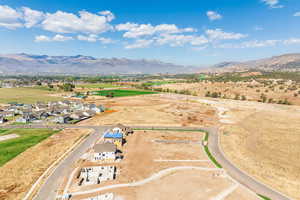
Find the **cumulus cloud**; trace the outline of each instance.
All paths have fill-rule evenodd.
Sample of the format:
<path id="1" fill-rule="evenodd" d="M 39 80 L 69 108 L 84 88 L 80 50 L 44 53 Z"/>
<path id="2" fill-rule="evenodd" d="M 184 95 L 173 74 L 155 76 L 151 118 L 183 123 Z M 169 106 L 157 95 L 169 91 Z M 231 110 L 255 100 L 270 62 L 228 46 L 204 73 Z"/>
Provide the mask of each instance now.
<path id="1" fill-rule="evenodd" d="M 129 44 L 124 47 L 127 49 L 131 49 L 142 48 L 149 47 L 153 42 L 153 40 L 140 39 L 136 40 L 133 44 Z"/>
<path id="2" fill-rule="evenodd" d="M 47 12 L 45 19 L 42 23 L 42 27 L 46 30 L 59 33 L 101 33 L 109 30 L 113 28 L 111 26 L 108 22 L 112 19 L 109 17 L 90 13 L 86 11 L 80 11 L 78 16 L 72 13 L 62 12 L 63 11 L 58 11 L 52 14 L 48 13 Z"/>
<path id="3" fill-rule="evenodd" d="M 78 40 L 91 42 L 95 42 L 99 41 L 103 44 L 107 44 L 114 43 L 114 41 L 112 39 L 103 37 L 98 37 L 100 36 L 93 34 L 89 34 L 91 35 L 78 35 L 77 38 Z"/>
<path id="4" fill-rule="evenodd" d="M 23 13 L 24 26 L 27 28 L 30 28 L 38 24 L 44 19 L 45 15 L 44 13 L 36 10 L 32 10 L 32 9 L 27 7 L 23 7 L 22 9 Z"/>
<path id="5" fill-rule="evenodd" d="M 279 4 L 279 0 L 261 0 L 262 2 L 266 4 L 269 8 L 283 8 L 284 6 Z"/>
<path id="6" fill-rule="evenodd" d="M 8 6 L 4 5 L 0 5 L 0 27 L 4 27 L 10 29 L 15 29 L 23 26 L 22 21 L 21 23 L 22 17 L 22 15 L 14 9 Z"/>
<path id="7" fill-rule="evenodd" d="M 106 11 L 102 11 L 98 13 L 104 16 L 106 16 L 108 22 L 109 20 L 109 22 L 112 21 L 114 18 L 115 20 L 115 17 L 113 13 L 111 11 L 105 10 Z"/>
<path id="8" fill-rule="evenodd" d="M 168 44 L 173 47 L 176 46 L 182 46 L 186 44 L 189 44 L 194 46 L 198 45 L 202 45 L 208 43 L 208 40 L 203 36 L 185 35 L 179 34 L 181 35 L 176 35 L 164 34 L 166 35 L 162 35 L 156 39 L 156 43 L 159 45 L 163 45 Z"/>
<path id="9" fill-rule="evenodd" d="M 206 14 L 208 18 L 212 21 L 222 19 L 222 15 L 221 15 L 218 13 L 214 11 L 207 11 Z"/>
<path id="10" fill-rule="evenodd" d="M 154 26 L 150 24 L 137 24 L 128 22 L 124 24 L 120 24 L 116 26 L 116 30 L 121 31 L 125 31 L 125 34 L 124 32 L 123 37 L 128 38 L 137 38 L 145 36 L 149 36 L 157 34 L 163 34 L 170 33 L 168 34 L 174 33 L 193 32 L 194 32 L 197 30 L 193 28 L 186 28 L 180 29 L 174 24 L 162 24 Z"/>
<path id="11" fill-rule="evenodd" d="M 61 34 L 56 34 L 55 36 L 51 37 L 43 35 L 36 36 L 35 38 L 35 42 L 54 42 L 52 41 L 57 42 L 62 42 L 70 40 L 73 40 L 73 38 L 69 36 L 59 35 Z"/>
<path id="12" fill-rule="evenodd" d="M 97 34 L 108 31 L 114 29 L 110 23 L 115 17 L 113 13 L 107 10 L 96 13 L 96 14 L 85 11 L 81 11 L 77 14 L 60 11 L 56 11 L 55 13 L 46 13 L 26 7 L 23 7 L 19 9 L 15 9 L 5 5 L 0 5 L 0 27 L 6 27 L 4 28 L 14 29 L 22 27 L 30 28 L 34 27 L 38 27 L 43 29 L 49 31 L 56 33 L 78 33 L 93 34 Z"/>
<path id="13" fill-rule="evenodd" d="M 209 39 L 209 40 L 213 41 L 220 40 L 236 40 L 247 37 L 247 35 L 245 34 L 229 32 L 225 32 L 221 29 L 207 29 L 205 32 Z"/>
<path id="14" fill-rule="evenodd" d="M 292 16 L 299 17 L 300 17 L 300 11 L 293 14 L 295 15 Z"/>

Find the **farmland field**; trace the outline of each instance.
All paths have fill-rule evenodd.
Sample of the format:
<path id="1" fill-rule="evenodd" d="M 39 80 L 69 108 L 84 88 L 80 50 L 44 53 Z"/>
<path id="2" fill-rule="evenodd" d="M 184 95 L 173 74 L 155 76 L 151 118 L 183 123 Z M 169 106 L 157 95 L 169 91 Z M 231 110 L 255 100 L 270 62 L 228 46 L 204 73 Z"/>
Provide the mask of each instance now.
<path id="1" fill-rule="evenodd" d="M 91 89 L 98 88 L 110 88 L 121 87 L 118 85 L 107 83 L 92 83 L 90 84 L 82 84 L 76 85 L 76 88 L 81 88 L 79 87 L 83 88 L 87 88 Z"/>
<path id="2" fill-rule="evenodd" d="M 151 94 L 155 94 L 156 92 L 147 91 L 135 90 L 104 90 L 100 91 L 96 91 L 95 94 L 97 95 L 104 96 L 111 95 L 111 94 L 115 97 L 120 97 L 131 96 L 142 95 Z"/>
<path id="3" fill-rule="evenodd" d="M 0 136 L 11 134 L 16 134 L 20 136 L 20 137 L 3 141 L 0 142 L 0 166 L 4 165 L 7 162 L 26 150 L 27 149 L 35 145 L 57 132 L 49 129 L 0 129 Z"/>
<path id="4" fill-rule="evenodd" d="M 62 98 L 54 96 L 50 96 L 56 93 L 42 89 L 32 88 L 0 88 L 0 103 L 18 102 L 21 103 L 34 103 L 37 101 L 52 101 L 61 100 Z"/>

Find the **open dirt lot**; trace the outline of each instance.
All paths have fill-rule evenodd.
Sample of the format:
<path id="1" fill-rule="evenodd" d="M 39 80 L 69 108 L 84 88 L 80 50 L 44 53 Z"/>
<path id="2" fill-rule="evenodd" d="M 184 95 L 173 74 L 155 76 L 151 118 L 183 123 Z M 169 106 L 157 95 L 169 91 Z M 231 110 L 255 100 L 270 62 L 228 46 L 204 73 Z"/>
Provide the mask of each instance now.
<path id="1" fill-rule="evenodd" d="M 168 98 L 168 96 L 162 97 L 159 93 L 154 95 L 149 95 L 117 98 L 101 100 L 97 100 L 91 101 L 98 104 L 102 104 L 111 109 L 111 111 L 94 117 L 92 119 L 86 120 L 78 124 L 86 125 L 90 124 L 97 125 L 105 125 L 121 123 L 126 125 L 155 126 L 202 126 L 213 125 L 216 120 L 215 112 L 210 106 L 204 105 L 197 102 L 183 100 L 179 100 Z"/>
<path id="2" fill-rule="evenodd" d="M 150 177 L 154 174 L 166 169 L 179 166 L 191 166 L 208 168 L 217 170 L 214 166 L 208 159 L 199 142 L 203 137 L 203 133 L 199 132 L 169 131 L 135 131 L 134 134 L 126 138 L 127 142 L 123 148 L 124 160 L 115 164 L 120 173 L 115 180 L 100 185 L 92 186 L 87 186 L 79 188 L 73 186 L 73 192 L 79 189 L 82 191 L 94 188 L 99 188 L 104 186 L 125 183 L 130 183 L 142 180 L 146 178 Z M 230 179 L 221 171 L 209 171 L 201 170 L 186 169 L 178 171 L 170 172 L 160 178 L 140 186 L 120 188 L 106 191 L 101 193 L 112 192 L 116 195 L 125 200 L 134 200 L 138 199 L 149 200 L 158 199 L 156 200 L 175 199 L 217 199 L 222 196 L 226 197 L 229 193 L 236 192 L 230 196 L 236 199 L 251 200 L 259 199 L 256 195 L 238 185 Z M 92 194 L 77 196 L 71 199 L 80 199 L 85 197 L 99 195 L 96 193 Z M 189 144 L 176 143 L 180 141 L 187 141 L 192 142 Z M 234 189 L 227 194 L 223 191 L 231 190 L 232 186 Z M 200 162 L 191 162 L 186 160 L 197 160 Z M 168 143 L 163 143 L 160 141 L 168 141 Z"/>
<path id="3" fill-rule="evenodd" d="M 222 145 L 225 152 L 231 160 L 235 162 L 240 167 L 253 176 L 266 183 L 296 199 L 300 199 L 300 159 L 299 155 L 300 149 L 299 142 L 300 144 L 300 114 L 287 112 L 286 111 L 280 112 L 271 111 L 267 112 L 256 112 L 246 117 L 237 124 L 225 126 L 222 136 Z"/>
<path id="4" fill-rule="evenodd" d="M 0 186 L 0 200 L 16 200 L 21 199 L 31 186 L 48 167 L 57 159 L 80 138 L 86 135 L 90 132 L 89 130 L 79 129 L 66 129 L 48 138 L 35 146 L 30 148 L 2 166 L 0 169 L 0 175 L 1 179 Z"/>
<path id="5" fill-rule="evenodd" d="M 157 139 L 160 140 L 163 138 L 172 141 L 184 140 L 197 141 L 201 141 L 203 136 L 203 132 L 195 132 L 149 131 L 137 131 L 132 135 L 126 137 L 126 143 L 121 150 L 123 152 L 124 158 L 121 162 L 112 164 L 117 167 L 117 171 L 121 174 L 118 175 L 116 180 L 101 184 L 102 185 L 107 185 L 132 182 L 144 179 L 164 169 L 176 166 L 186 166 L 188 165 L 206 167 L 215 167 L 210 162 L 203 151 L 200 143 L 196 144 L 170 144 L 158 143 L 153 140 Z M 84 189 L 82 190 L 99 187 L 99 185 L 77 187 L 76 181 L 74 178 L 72 190 Z M 155 160 L 170 160 L 207 160 L 203 162 L 161 162 Z M 94 164 L 89 162 L 81 163 L 79 161 L 78 166 L 90 166 Z"/>

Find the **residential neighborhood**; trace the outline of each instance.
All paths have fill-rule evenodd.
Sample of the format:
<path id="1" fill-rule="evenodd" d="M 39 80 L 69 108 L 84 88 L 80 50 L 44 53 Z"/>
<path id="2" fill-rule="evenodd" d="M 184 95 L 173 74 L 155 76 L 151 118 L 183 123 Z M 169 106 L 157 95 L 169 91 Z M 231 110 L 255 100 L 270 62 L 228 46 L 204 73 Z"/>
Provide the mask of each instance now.
<path id="1" fill-rule="evenodd" d="M 61 101 L 55 101 L 46 103 L 42 102 L 37 102 L 34 104 L 25 104 L 14 102 L 9 103 L 9 106 L 3 107 L 0 111 L 0 124 L 7 122 L 8 123 L 20 123 L 49 122 L 61 124 L 75 123 L 82 120 L 89 118 L 97 114 L 105 111 L 104 106 L 100 105 L 91 104 L 83 103 L 80 101 L 66 100 Z"/>

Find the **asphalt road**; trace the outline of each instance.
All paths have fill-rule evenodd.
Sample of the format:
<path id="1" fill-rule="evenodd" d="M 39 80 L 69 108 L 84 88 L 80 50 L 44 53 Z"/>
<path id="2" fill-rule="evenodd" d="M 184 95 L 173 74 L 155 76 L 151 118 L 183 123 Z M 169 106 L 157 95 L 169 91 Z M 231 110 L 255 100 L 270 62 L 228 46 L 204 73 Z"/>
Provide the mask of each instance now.
<path id="1" fill-rule="evenodd" d="M 90 134 L 84 142 L 73 151 L 61 162 L 59 164 L 51 175 L 47 179 L 45 183 L 43 184 L 38 193 L 35 197 L 34 200 L 52 200 L 56 198 L 56 191 L 59 186 L 61 183 L 61 178 L 65 176 L 66 172 L 70 169 L 70 166 L 82 156 L 89 147 L 91 147 L 94 142 L 101 137 L 103 133 L 106 129 L 106 127 L 97 127 L 92 134 Z"/>
<path id="2" fill-rule="evenodd" d="M 219 128 L 216 127 L 207 129 L 209 131 L 209 135 L 208 146 L 210 151 L 216 159 L 222 166 L 231 177 L 241 184 L 248 188 L 255 193 L 263 195 L 273 200 L 287 200 L 291 199 L 282 194 L 259 182 L 254 179 L 236 167 L 225 157 L 221 149 L 220 150 L 219 142 L 218 129 Z"/>
<path id="3" fill-rule="evenodd" d="M 131 128 L 138 129 L 171 129 L 180 130 L 178 129 L 187 130 L 197 130 L 201 129 L 209 132 L 209 139 L 208 146 L 211 153 L 222 166 L 231 177 L 241 184 L 258 194 L 260 194 L 270 198 L 273 200 L 288 200 L 291 199 L 282 194 L 259 182 L 248 175 L 236 167 L 225 157 L 219 145 L 218 128 L 216 127 L 206 128 L 198 127 L 175 127 L 153 126 L 131 126 Z M 65 159 L 60 163 L 53 173 L 42 186 L 35 199 L 36 200 L 51 200 L 55 199 L 56 194 L 56 190 L 59 185 L 59 178 L 63 176 L 66 172 L 71 164 L 78 160 L 83 153 L 90 147 L 97 138 L 102 136 L 102 133 L 110 126 L 82 126 L 74 125 L 52 126 L 34 125 L 30 125 L 30 127 L 35 128 L 88 128 L 96 130 L 92 134 L 78 147 Z M 5 128 L 24 128 L 29 126 L 24 126 L 5 126 Z"/>

